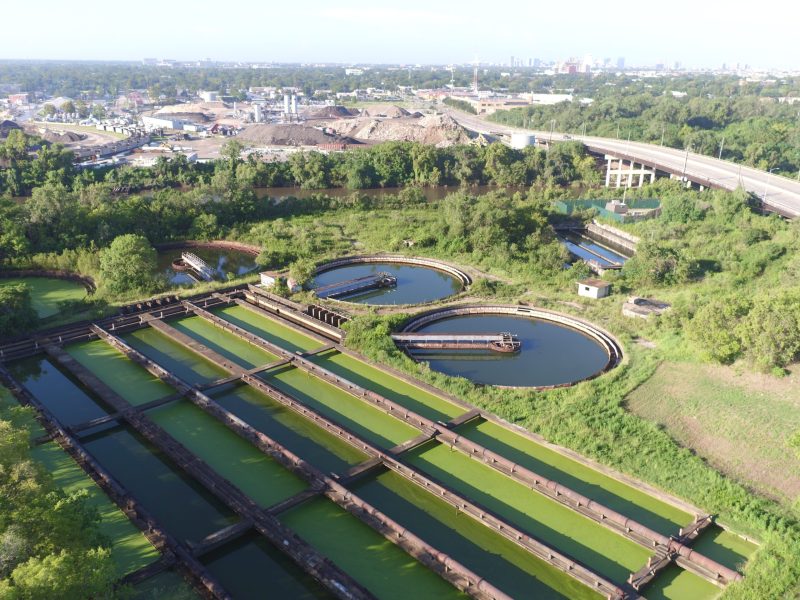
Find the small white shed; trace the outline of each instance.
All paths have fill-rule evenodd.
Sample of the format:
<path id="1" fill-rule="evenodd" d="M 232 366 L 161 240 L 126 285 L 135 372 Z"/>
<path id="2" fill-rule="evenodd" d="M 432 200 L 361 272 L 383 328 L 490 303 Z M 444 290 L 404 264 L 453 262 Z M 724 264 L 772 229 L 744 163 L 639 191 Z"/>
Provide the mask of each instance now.
<path id="1" fill-rule="evenodd" d="M 608 296 L 611 291 L 611 283 L 605 281 L 601 279 L 591 278 L 578 281 L 577 283 L 579 296 L 590 297 L 588 298 L 599 299 Z"/>

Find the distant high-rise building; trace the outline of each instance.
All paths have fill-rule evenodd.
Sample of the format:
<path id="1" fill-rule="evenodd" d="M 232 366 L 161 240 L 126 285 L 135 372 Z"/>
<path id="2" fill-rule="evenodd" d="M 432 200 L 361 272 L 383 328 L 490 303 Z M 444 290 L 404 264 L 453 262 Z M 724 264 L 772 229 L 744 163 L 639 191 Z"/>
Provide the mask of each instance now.
<path id="1" fill-rule="evenodd" d="M 625 58 L 623 57 L 619 57 L 617 60 L 617 68 L 620 69 L 620 70 L 625 68 Z"/>
<path id="2" fill-rule="evenodd" d="M 514 67 L 515 65 L 515 57 L 512 55 L 510 59 L 509 67 Z"/>
<path id="3" fill-rule="evenodd" d="M 535 58 L 534 61 L 534 68 L 538 68 L 541 64 L 541 60 L 539 58 Z"/>
<path id="4" fill-rule="evenodd" d="M 533 65 L 533 59 L 529 57 L 528 60 L 528 67 L 532 67 Z"/>

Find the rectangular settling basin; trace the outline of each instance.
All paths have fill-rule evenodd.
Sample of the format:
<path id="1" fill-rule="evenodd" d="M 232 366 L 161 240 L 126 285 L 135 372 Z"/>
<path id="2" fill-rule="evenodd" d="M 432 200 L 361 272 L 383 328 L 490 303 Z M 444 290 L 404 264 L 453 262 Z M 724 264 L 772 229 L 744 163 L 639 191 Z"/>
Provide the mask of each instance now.
<path id="1" fill-rule="evenodd" d="M 404 455 L 404 460 L 425 473 L 552 547 L 580 562 L 619 585 L 625 582 L 630 574 L 643 566 L 651 554 L 648 550 L 565 506 L 534 491 L 486 465 L 458 451 L 437 443 L 429 443 Z"/>
<path id="2" fill-rule="evenodd" d="M 466 597 L 450 584 L 359 520 L 326 498 L 315 498 L 280 515 L 283 522 L 381 600 L 407 600 L 411 598 L 432 598 L 441 599 Z"/>

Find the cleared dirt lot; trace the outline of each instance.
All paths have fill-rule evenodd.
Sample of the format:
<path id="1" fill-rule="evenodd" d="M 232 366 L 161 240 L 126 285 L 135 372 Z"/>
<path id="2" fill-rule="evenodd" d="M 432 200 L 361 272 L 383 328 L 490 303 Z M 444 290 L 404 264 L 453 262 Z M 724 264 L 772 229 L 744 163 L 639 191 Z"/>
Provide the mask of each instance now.
<path id="1" fill-rule="evenodd" d="M 800 500 L 800 458 L 788 442 L 792 434 L 800 429 L 800 376 L 796 367 L 792 376 L 780 379 L 765 375 L 738 372 L 735 367 L 726 367 L 668 362 L 661 365 L 652 378 L 628 396 L 627 405 L 631 411 L 662 426 L 682 445 L 693 450 L 717 469 L 768 496 L 791 505 Z"/>

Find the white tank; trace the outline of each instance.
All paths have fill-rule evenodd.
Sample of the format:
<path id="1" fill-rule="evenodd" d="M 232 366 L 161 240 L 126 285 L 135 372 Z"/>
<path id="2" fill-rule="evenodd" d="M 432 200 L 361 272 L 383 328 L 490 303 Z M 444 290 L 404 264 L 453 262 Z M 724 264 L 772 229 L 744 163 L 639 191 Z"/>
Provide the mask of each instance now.
<path id="1" fill-rule="evenodd" d="M 535 144 L 535 136 L 531 134 L 519 133 L 511 133 L 511 140 L 510 144 L 512 148 L 517 149 L 521 149 Z"/>

